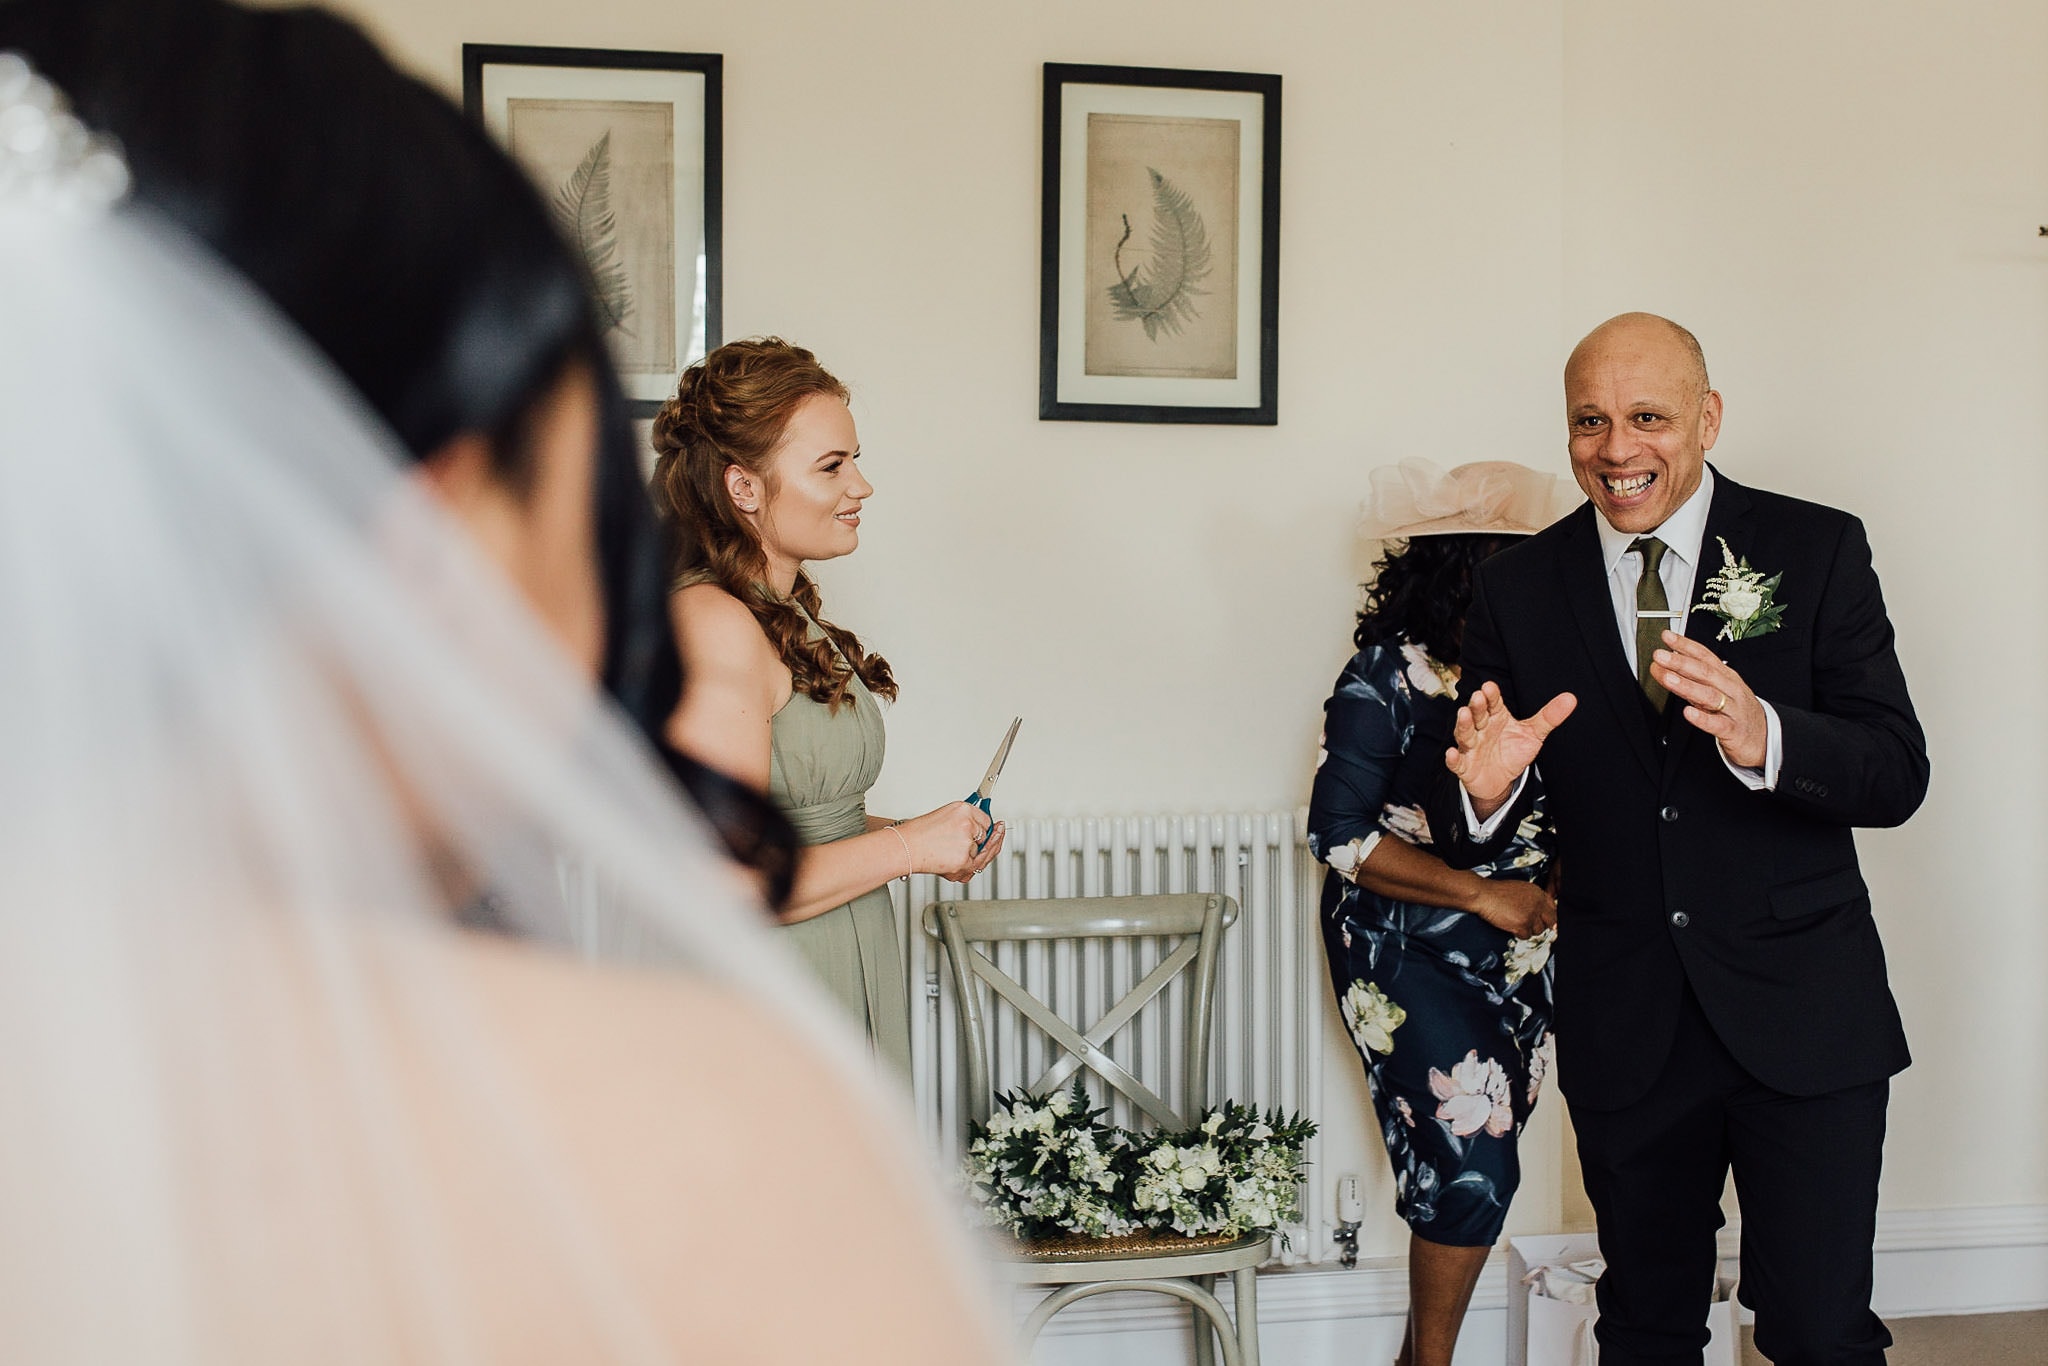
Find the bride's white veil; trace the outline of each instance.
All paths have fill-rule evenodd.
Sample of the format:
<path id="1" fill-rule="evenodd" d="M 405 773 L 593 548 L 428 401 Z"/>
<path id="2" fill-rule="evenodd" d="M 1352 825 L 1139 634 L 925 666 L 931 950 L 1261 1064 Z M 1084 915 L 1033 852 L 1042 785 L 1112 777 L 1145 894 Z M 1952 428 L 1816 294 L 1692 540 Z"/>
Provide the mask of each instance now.
<path id="1" fill-rule="evenodd" d="M 0 1356 L 17 1361 L 503 1361 L 492 1316 L 521 1318 L 536 1360 L 668 1361 L 686 1355 L 618 1264 L 624 1239 L 591 1215 L 550 1144 L 549 1106 L 500 1032 L 509 1017 L 544 1042 L 561 1002 L 603 998 L 604 973 L 451 929 L 453 908 L 482 895 L 537 937 L 659 959 L 662 966 L 610 970 L 634 992 L 692 983 L 753 1013 L 840 1083 L 839 1107 L 884 1150 L 906 1137 L 866 1079 L 867 1063 L 772 944 L 750 895 L 625 727 L 401 469 L 387 434 L 307 344 L 240 280 L 171 229 L 119 204 L 121 162 L 93 144 L 19 60 L 0 54 Z M 799 1173 L 722 1171 L 701 1177 L 775 1189 Z M 943 1239 L 930 1197 L 914 1196 L 901 1217 Z M 737 1127 L 756 1121 L 704 1095 L 703 1114 Z M 472 1256 L 480 1225 L 495 1251 L 485 1267 Z M 540 983 L 524 1017 L 520 983 Z"/>

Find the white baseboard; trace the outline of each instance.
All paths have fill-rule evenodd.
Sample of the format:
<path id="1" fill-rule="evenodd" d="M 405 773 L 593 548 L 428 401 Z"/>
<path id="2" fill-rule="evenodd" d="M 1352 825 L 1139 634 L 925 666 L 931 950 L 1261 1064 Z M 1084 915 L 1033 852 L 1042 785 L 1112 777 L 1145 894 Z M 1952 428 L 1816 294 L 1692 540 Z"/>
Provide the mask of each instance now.
<path id="1" fill-rule="evenodd" d="M 1880 1212 L 1875 1250 L 1875 1309 L 1885 1317 L 1896 1318 L 2048 1308 L 2048 1205 Z M 1324 1361 L 1323 1348 L 1342 1344 L 1344 1360 L 1390 1359 L 1399 1341 L 1407 1299 L 1405 1258 L 1364 1260 L 1352 1271 L 1329 1265 L 1272 1270 L 1259 1277 L 1258 1307 L 1265 1353 L 1272 1360 Z M 1188 1310 L 1159 1296 L 1134 1293 L 1097 1296 L 1062 1312 L 1047 1326 L 1034 1360 L 1046 1366 L 1177 1366 L 1187 1359 Z M 1506 1290 L 1503 1260 L 1497 1253 L 1477 1288 L 1458 1354 L 1460 1366 L 1502 1361 Z M 1739 1225 L 1732 1224 L 1721 1233 L 1721 1254 L 1732 1262 L 1739 1245 Z"/>
<path id="2" fill-rule="evenodd" d="M 1354 1270 L 1324 1265 L 1270 1270 L 1261 1274 L 1258 1286 L 1258 1310 L 1261 1324 L 1269 1327 L 1300 1322 L 1352 1321 L 1405 1315 L 1407 1304 L 1406 1260 L 1402 1258 L 1363 1259 Z M 1151 1332 L 1177 1326 L 1187 1318 L 1187 1308 L 1160 1296 L 1135 1293 L 1098 1296 L 1081 1302 L 1055 1316 L 1045 1331 L 1044 1337 Z M 1504 1273 L 1500 1256 L 1494 1256 L 1471 1302 L 1474 1310 L 1500 1309 L 1505 1303 Z M 1219 1283 L 1218 1296 L 1229 1304 L 1228 1282 Z M 1026 1303 L 1038 1296 L 1024 1292 Z"/>
<path id="3" fill-rule="evenodd" d="M 1875 1306 L 1881 1314 L 1896 1317 L 2002 1312 L 2048 1308 L 2048 1205 L 1880 1213 L 1877 1232 Z"/>

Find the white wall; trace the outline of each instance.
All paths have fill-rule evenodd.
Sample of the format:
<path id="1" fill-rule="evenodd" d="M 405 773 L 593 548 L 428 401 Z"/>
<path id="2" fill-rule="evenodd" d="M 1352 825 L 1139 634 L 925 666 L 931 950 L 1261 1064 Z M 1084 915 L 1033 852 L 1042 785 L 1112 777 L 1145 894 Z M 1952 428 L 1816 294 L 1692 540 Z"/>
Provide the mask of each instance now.
<path id="1" fill-rule="evenodd" d="M 1729 408 L 1719 460 L 1736 477 L 1853 507 L 1868 520 L 1935 759 L 1934 795 L 1910 827 L 1862 839 L 1919 1064 L 1897 1084 L 1884 1201 L 1890 1209 L 2048 1202 L 2048 995 L 2036 985 L 2048 948 L 2033 833 L 2045 820 L 2040 536 L 2048 462 L 2048 189 L 2048 10 L 2037 4 L 1586 0 L 1329 4 L 1319 0 L 1050 0 L 1032 5 L 814 0 L 738 5 L 538 0 L 355 0 L 349 6 L 430 79 L 456 86 L 463 40 L 725 53 L 726 330 L 801 339 L 856 387 L 866 472 L 877 486 L 859 555 L 821 571 L 833 612 L 889 655 L 906 685 L 876 806 L 908 813 L 964 791 L 1013 711 L 1028 717 L 1001 794 L 1007 811 L 1037 813 L 1289 806 L 1305 797 L 1321 701 L 1344 657 L 1360 562 L 1351 529 L 1369 469 L 1402 456 L 1509 459 L 1564 470 L 1557 373 L 1570 341 L 1613 311 L 1664 310 L 1698 330 Z M 1258 70 L 1284 74 L 1280 426 L 1247 430 L 1036 421 L 1039 79 L 1044 60 Z M 1547 1102 L 1515 1224 L 1537 1228 L 1579 1208 Z M 1330 1081 L 1334 1157 L 1385 1183 L 1348 1063 Z M 1380 1217 L 1366 1250 L 1398 1249 L 1402 1230 Z"/>

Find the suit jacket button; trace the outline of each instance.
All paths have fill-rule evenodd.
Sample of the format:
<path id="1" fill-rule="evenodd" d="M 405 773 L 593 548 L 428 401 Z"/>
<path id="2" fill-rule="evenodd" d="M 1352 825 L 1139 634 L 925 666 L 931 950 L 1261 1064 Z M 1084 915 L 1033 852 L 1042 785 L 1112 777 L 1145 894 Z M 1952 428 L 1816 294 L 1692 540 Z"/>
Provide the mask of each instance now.
<path id="1" fill-rule="evenodd" d="M 1679 817 L 1678 809 L 1674 806 L 1666 806 L 1659 812 L 1661 820 L 1667 823 L 1675 823 Z"/>
<path id="2" fill-rule="evenodd" d="M 1670 922 L 1674 927 L 1682 929 L 1689 925 L 1689 915 L 1682 911 L 1675 911 L 1670 916 Z"/>

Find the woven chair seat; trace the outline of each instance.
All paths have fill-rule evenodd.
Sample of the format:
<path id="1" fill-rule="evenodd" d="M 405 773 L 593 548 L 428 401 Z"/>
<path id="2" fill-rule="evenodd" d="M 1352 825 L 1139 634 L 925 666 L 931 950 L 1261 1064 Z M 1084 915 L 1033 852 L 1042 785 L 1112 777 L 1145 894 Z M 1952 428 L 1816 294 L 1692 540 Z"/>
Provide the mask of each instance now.
<path id="1" fill-rule="evenodd" d="M 1169 1230 L 1147 1230 L 1126 1235 L 1106 1237 L 1090 1237 L 1078 1234 L 1051 1235 L 1015 1240 L 1013 1254 L 1017 1260 L 1037 1263 L 1082 1262 L 1208 1253 L 1266 1243 L 1272 1235 L 1266 1230 L 1237 1235 L 1219 1234 L 1188 1236 Z"/>

